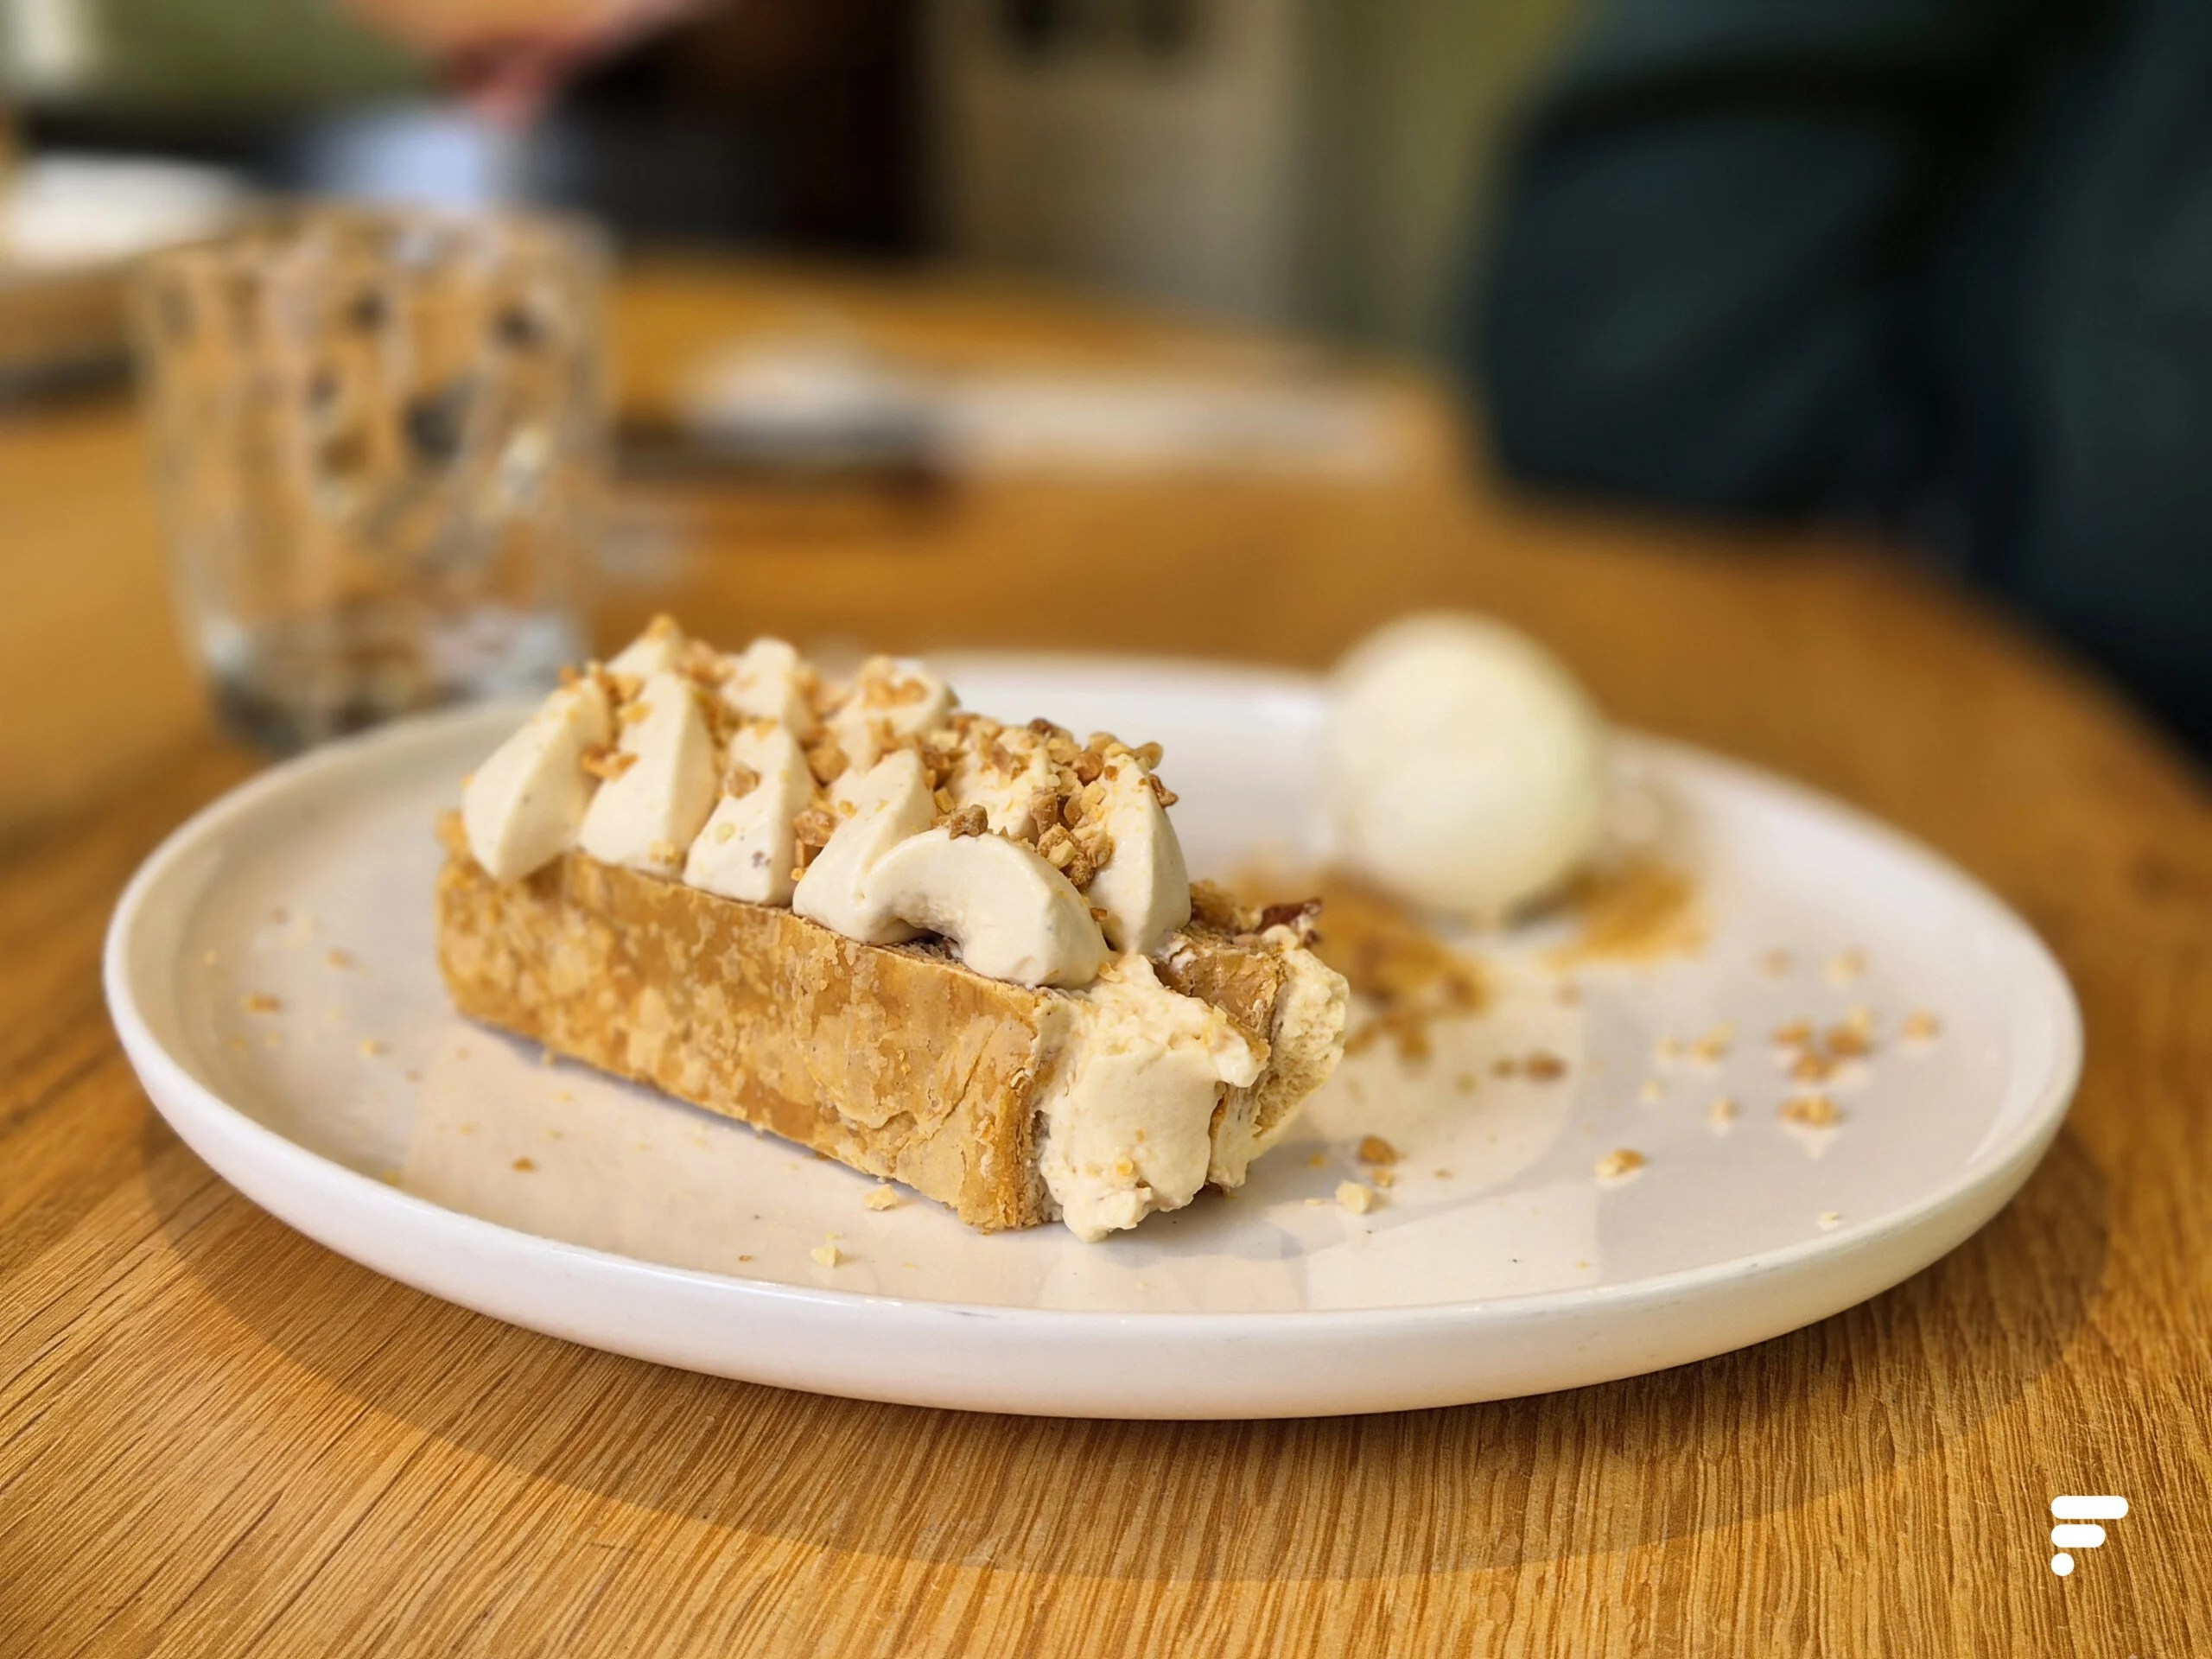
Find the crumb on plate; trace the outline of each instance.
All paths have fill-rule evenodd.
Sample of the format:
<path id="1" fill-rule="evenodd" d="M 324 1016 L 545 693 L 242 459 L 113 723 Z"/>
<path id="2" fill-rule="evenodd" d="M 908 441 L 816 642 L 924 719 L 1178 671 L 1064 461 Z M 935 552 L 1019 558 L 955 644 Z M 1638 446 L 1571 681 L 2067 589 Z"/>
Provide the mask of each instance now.
<path id="1" fill-rule="evenodd" d="M 1594 1168 L 1597 1179 L 1602 1183 L 1616 1184 L 1634 1179 L 1649 1161 L 1643 1154 L 1633 1149 L 1623 1147 L 1611 1150 L 1597 1160 Z"/>

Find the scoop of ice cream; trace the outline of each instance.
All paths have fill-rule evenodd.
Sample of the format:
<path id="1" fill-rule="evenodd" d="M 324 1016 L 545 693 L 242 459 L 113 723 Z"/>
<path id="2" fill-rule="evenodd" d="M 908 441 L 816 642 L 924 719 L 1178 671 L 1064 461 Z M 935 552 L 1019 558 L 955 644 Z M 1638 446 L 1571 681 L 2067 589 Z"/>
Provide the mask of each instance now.
<path id="1" fill-rule="evenodd" d="M 1503 624 L 1471 615 L 1430 613 L 1389 625 L 1355 647 L 1335 672 L 1325 730 L 1326 792 L 1339 858 L 1370 880 L 1416 903 L 1470 914 L 1501 915 L 1553 891 L 1591 854 L 1600 832 L 1605 798 L 1605 728 L 1599 712 L 1569 672 L 1536 642 Z"/>

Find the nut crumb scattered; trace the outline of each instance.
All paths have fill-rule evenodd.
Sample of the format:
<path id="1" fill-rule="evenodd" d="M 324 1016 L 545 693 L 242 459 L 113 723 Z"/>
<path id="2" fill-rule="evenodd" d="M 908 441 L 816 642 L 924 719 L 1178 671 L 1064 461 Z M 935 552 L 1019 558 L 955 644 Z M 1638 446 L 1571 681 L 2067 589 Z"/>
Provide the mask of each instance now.
<path id="1" fill-rule="evenodd" d="M 1567 1070 L 1567 1063 L 1558 1056 L 1548 1051 L 1538 1050 L 1531 1052 L 1523 1062 L 1525 1072 L 1530 1078 L 1539 1081 L 1553 1081 L 1563 1077 Z"/>
<path id="2" fill-rule="evenodd" d="M 1825 1043 L 1830 1058 L 1838 1059 L 1864 1057 L 1871 1052 L 1872 1046 L 1868 1030 L 1864 1027 L 1847 1021 L 1830 1027 L 1825 1035 Z"/>
<path id="3" fill-rule="evenodd" d="M 825 1268 L 836 1268 L 846 1258 L 835 1243 L 826 1243 L 812 1248 L 810 1253 L 811 1259 L 819 1265 Z"/>
<path id="4" fill-rule="evenodd" d="M 274 995 L 264 992 L 253 992 L 246 995 L 242 1000 L 242 1006 L 246 1012 L 259 1014 L 273 1014 L 280 1011 L 283 1006 L 281 1000 Z"/>
<path id="5" fill-rule="evenodd" d="M 1840 985 L 1853 982 L 1862 976 L 1866 970 L 1867 960 L 1865 950 L 1854 948 L 1840 953 L 1831 959 L 1827 967 L 1827 976 L 1831 983 Z"/>
<path id="6" fill-rule="evenodd" d="M 1649 1162 L 1641 1152 L 1624 1147 L 1610 1151 L 1597 1160 L 1594 1168 L 1597 1179 L 1602 1183 L 1616 1184 L 1634 1179 Z"/>
<path id="7" fill-rule="evenodd" d="M 1799 1054 L 1789 1068 L 1789 1075 L 1798 1082 L 1816 1083 L 1827 1080 L 1835 1070 L 1834 1062 L 1809 1049 Z"/>
<path id="8" fill-rule="evenodd" d="M 1797 1019 L 1777 1027 L 1772 1034 L 1772 1041 L 1777 1046 L 1786 1047 L 1804 1047 L 1812 1042 L 1814 1033 L 1813 1027 L 1809 1020 Z"/>
<path id="9" fill-rule="evenodd" d="M 1370 1173 L 1369 1179 L 1375 1187 L 1386 1190 L 1395 1185 L 1396 1178 L 1395 1172 L 1387 1167 L 1375 1169 Z"/>
<path id="10" fill-rule="evenodd" d="M 359 1054 L 365 1058 L 377 1058 L 387 1052 L 387 1046 L 384 1042 L 373 1038 L 364 1038 L 358 1046 Z"/>
<path id="11" fill-rule="evenodd" d="M 1841 1212 L 1831 1210 L 1821 1213 L 1817 1218 L 1817 1224 L 1824 1230 L 1833 1230 L 1842 1224 L 1844 1217 Z"/>
<path id="12" fill-rule="evenodd" d="M 869 1191 L 863 1198 L 864 1207 L 873 1211 L 887 1211 L 898 1206 L 899 1200 L 896 1189 L 888 1184 L 880 1184 Z"/>
<path id="13" fill-rule="evenodd" d="M 665 840 L 657 840 L 649 843 L 648 856 L 653 862 L 663 865 L 672 865 L 677 861 L 680 849 L 671 842 Z"/>
<path id="14" fill-rule="evenodd" d="M 516 1171 L 521 1173 L 532 1173 L 538 1167 L 531 1158 L 525 1156 L 517 1158 L 513 1162 L 512 1167 Z"/>
<path id="15" fill-rule="evenodd" d="M 335 969 L 347 969 L 354 965 L 354 959 L 351 953 L 344 950 L 334 948 L 326 952 L 326 964 Z"/>
<path id="16" fill-rule="evenodd" d="M 1434 1179 L 1449 1180 L 1453 1178 L 1453 1172 L 1447 1168 L 1438 1168 L 1433 1173 Z"/>
<path id="17" fill-rule="evenodd" d="M 1376 1203 L 1375 1194 L 1370 1187 L 1359 1182 L 1347 1181 L 1339 1184 L 1335 1192 L 1335 1200 L 1338 1206 L 1354 1214 L 1367 1214 Z"/>
<path id="18" fill-rule="evenodd" d="M 735 1259 L 741 1263 L 749 1263 L 754 1259 L 750 1254 L 740 1254 Z"/>
<path id="19" fill-rule="evenodd" d="M 1783 1121 L 1802 1127 L 1816 1128 L 1832 1127 L 1840 1120 L 1841 1113 L 1828 1096 L 1818 1093 L 1792 1098 L 1781 1108 L 1779 1115 Z"/>
<path id="20" fill-rule="evenodd" d="M 1929 1041 L 1939 1034 L 1942 1026 L 1936 1015 L 1926 1011 L 1915 1011 L 1905 1017 L 1900 1027 L 1900 1035 L 1913 1041 Z"/>
<path id="21" fill-rule="evenodd" d="M 1370 1134 L 1358 1143 L 1356 1154 L 1359 1161 L 1371 1165 L 1389 1166 L 1399 1161 L 1400 1154 L 1392 1144 L 1382 1137 Z"/>
<path id="22" fill-rule="evenodd" d="M 1309 1168 L 1325 1168 L 1328 1161 L 1326 1154 L 1320 1152 L 1316 1152 L 1309 1155 L 1306 1162 Z"/>

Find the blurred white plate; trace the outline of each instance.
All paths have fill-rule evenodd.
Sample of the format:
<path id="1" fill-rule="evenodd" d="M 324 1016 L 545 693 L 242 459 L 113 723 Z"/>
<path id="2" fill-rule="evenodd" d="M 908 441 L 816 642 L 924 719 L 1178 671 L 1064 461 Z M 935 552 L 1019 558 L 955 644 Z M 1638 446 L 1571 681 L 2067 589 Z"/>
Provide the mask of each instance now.
<path id="1" fill-rule="evenodd" d="M 541 1055 L 451 1014 L 432 963 L 433 819 L 518 714 L 485 709 L 401 725 L 278 768 L 207 810 L 151 856 L 120 902 L 106 948 L 106 992 L 126 1050 L 158 1108 L 200 1154 L 258 1205 L 339 1252 L 432 1294 L 543 1332 L 677 1366 L 802 1389 L 899 1402 L 1066 1415 L 1249 1417 L 1409 1408 L 1574 1387 L 1699 1359 L 1821 1319 L 1895 1283 L 1964 1240 L 2017 1190 L 2057 1129 L 2080 1066 L 2079 1018 L 2065 980 L 2030 930 L 1963 875 L 1896 834 L 1799 789 L 1682 748 L 1637 739 L 1624 743 L 1624 795 L 1699 878 L 1711 939 L 1695 957 L 1575 969 L 1580 1000 L 1564 1004 L 1536 940 L 1495 941 L 1502 995 L 1482 1018 L 1437 1028 L 1437 1054 L 1413 1072 L 1380 1045 L 1351 1061 L 1249 1185 L 1093 1247 L 1055 1227 L 986 1237 L 923 1200 L 868 1211 L 869 1179 L 736 1125 Z M 1307 757 L 1319 706 L 1311 681 L 1176 664 L 972 660 L 955 675 L 968 703 L 1162 740 L 1194 870 L 1222 872 L 1264 842 L 1311 850 L 1318 827 Z M 1791 1086 L 1765 1033 L 1784 1020 L 1836 1020 L 1859 1005 L 1878 1015 L 1877 1052 L 1829 1084 L 1843 1121 L 1816 1133 L 1777 1121 Z M 1396 1182 L 1364 1216 L 1332 1201 L 1367 1133 L 1401 1150 Z M 1658 1058 L 1662 1038 L 1691 1039 L 1726 1021 L 1739 1034 L 1718 1063 Z M 1543 1047 L 1569 1063 L 1558 1082 L 1492 1076 L 1491 1061 Z M 1596 1160 L 1619 1147 L 1649 1160 L 1629 1182 L 1601 1184 Z M 1923 1008 L 1942 1021 L 1932 1043 L 1899 1040 L 1900 1018 Z M 1861 950 L 1864 975 L 1840 984 L 1825 969 Z M 844 1261 L 823 1268 L 809 1252 L 833 1235 Z M 1710 1121 L 1719 1095 L 1741 1103 L 1732 1124 Z"/>

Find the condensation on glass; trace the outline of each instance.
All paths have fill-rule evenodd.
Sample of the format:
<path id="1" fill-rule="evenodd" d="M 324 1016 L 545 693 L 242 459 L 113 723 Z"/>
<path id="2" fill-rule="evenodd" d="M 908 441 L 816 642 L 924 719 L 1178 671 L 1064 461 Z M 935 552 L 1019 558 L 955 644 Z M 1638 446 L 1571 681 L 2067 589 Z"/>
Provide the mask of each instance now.
<path id="1" fill-rule="evenodd" d="M 273 215 L 219 238 L 156 254 L 139 271 L 132 306 L 140 372 L 187 638 L 206 671 L 219 721 L 235 732 L 275 748 L 296 747 L 411 709 L 539 685 L 580 653 L 578 620 L 600 516 L 605 472 L 601 242 L 587 226 L 550 217 L 470 217 L 329 208 Z"/>

